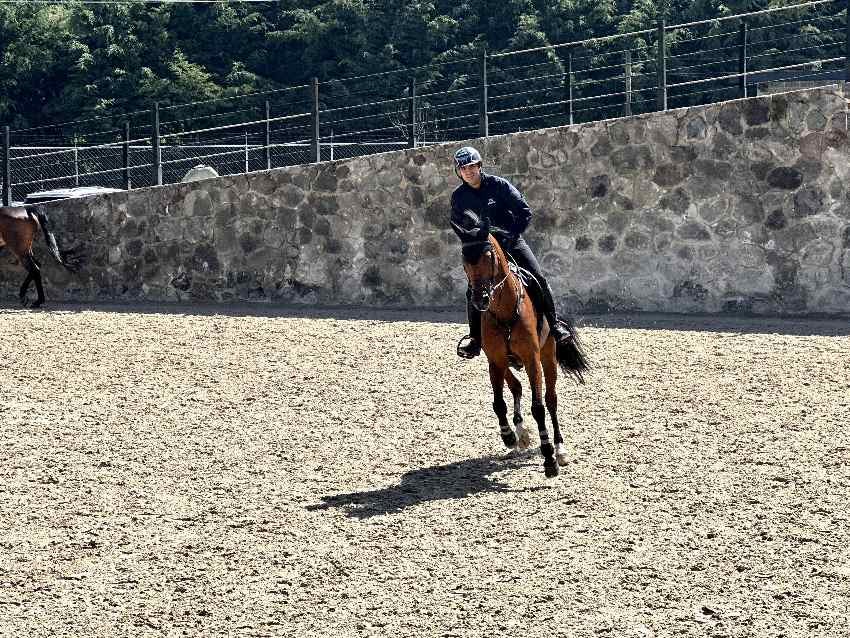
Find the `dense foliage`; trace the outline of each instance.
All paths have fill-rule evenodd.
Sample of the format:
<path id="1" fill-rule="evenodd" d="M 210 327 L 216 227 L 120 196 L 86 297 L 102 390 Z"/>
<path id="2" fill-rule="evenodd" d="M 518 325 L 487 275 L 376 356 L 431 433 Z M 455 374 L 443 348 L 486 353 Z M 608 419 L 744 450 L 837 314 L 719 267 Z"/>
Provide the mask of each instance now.
<path id="1" fill-rule="evenodd" d="M 146 4 L 140 3 L 82 4 L 73 0 L 55 4 L 0 4 L 0 122 L 17 128 L 148 108 L 153 100 L 176 103 L 224 97 L 307 83 L 312 76 L 324 80 L 423 65 L 477 54 L 481 50 L 500 52 L 651 28 L 662 14 L 672 23 L 682 23 L 790 3 L 771 0 L 432 0 L 285 0 L 256 3 L 187 4 Z"/>

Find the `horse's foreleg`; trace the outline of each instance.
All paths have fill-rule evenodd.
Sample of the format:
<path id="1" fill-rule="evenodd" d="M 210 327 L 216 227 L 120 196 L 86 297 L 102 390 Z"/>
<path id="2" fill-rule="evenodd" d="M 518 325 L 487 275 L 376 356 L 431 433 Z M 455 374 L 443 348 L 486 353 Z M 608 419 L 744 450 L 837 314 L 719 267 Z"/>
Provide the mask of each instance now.
<path id="1" fill-rule="evenodd" d="M 493 409 L 499 420 L 500 432 L 503 441 L 506 447 L 510 448 L 514 448 L 517 443 L 516 437 L 507 420 L 507 406 L 504 400 L 503 394 L 505 377 L 505 369 L 490 361 L 489 368 L 490 379 L 494 397 L 493 405 Z"/>
<path id="2" fill-rule="evenodd" d="M 505 378 L 514 400 L 514 408 L 513 421 L 516 431 L 518 449 L 524 450 L 530 447 L 530 438 L 527 428 L 525 428 L 521 410 L 522 386 L 520 382 L 513 374 L 510 369 L 505 369 Z"/>
<path id="3" fill-rule="evenodd" d="M 545 420 L 546 410 L 543 400 L 543 375 L 541 362 L 539 356 L 534 356 L 527 367 L 532 396 L 531 412 L 538 426 L 541 445 L 541 452 L 544 458 L 544 468 L 546 476 L 550 478 L 558 475 L 558 466 L 554 456 L 554 447 L 550 440 Z"/>
<path id="4" fill-rule="evenodd" d="M 557 411 L 557 394 L 556 390 L 557 372 L 557 361 L 555 357 L 554 341 L 550 339 L 550 345 L 543 351 L 543 371 L 545 383 L 545 401 L 546 407 L 553 425 L 553 435 L 556 459 L 559 465 L 563 466 L 567 464 L 568 460 L 567 452 L 559 426 Z"/>

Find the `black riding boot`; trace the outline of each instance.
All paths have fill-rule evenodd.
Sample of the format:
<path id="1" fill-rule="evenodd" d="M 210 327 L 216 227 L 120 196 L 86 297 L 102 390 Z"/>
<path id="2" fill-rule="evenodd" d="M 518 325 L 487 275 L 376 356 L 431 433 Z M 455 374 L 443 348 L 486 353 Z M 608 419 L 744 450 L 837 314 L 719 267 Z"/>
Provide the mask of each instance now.
<path id="1" fill-rule="evenodd" d="M 479 355 L 481 351 L 481 312 L 475 308 L 470 301 L 471 291 L 467 290 L 467 312 L 469 328 L 469 341 L 464 345 L 465 336 L 457 346 L 457 355 L 463 358 L 471 359 Z"/>
<path id="2" fill-rule="evenodd" d="M 554 338 L 556 343 L 560 343 L 568 340 L 572 336 L 567 326 L 558 318 L 551 289 L 546 281 L 542 287 L 544 312 L 550 327 L 550 331 Z"/>

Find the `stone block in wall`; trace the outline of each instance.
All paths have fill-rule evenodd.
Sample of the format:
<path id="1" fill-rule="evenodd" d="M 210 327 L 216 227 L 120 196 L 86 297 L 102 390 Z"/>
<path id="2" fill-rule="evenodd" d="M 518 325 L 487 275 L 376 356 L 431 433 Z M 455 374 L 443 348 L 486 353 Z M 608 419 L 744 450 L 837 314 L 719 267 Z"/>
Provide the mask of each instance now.
<path id="1" fill-rule="evenodd" d="M 743 134 L 743 130 L 741 106 L 738 102 L 731 102 L 722 106 L 718 115 L 717 122 L 720 128 L 729 135 L 737 137 Z"/>
<path id="2" fill-rule="evenodd" d="M 803 182 L 803 172 L 792 166 L 777 166 L 769 171 L 766 176 L 766 180 L 770 187 L 787 190 L 796 190 Z"/>
<path id="3" fill-rule="evenodd" d="M 742 104 L 742 111 L 745 123 L 749 127 L 760 127 L 770 122 L 770 97 L 758 97 L 746 100 Z"/>

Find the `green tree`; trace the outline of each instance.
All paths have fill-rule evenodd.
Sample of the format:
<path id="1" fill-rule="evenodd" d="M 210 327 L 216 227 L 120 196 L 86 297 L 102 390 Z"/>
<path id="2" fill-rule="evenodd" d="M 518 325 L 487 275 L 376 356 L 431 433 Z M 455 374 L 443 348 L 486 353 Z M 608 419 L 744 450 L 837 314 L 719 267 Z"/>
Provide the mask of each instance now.
<path id="1" fill-rule="evenodd" d="M 64 106 L 62 97 L 75 64 L 82 54 L 73 36 L 70 12 L 66 7 L 55 5 L 5 5 L 0 5 L 0 120 L 16 129 L 76 117 L 79 113 Z"/>

